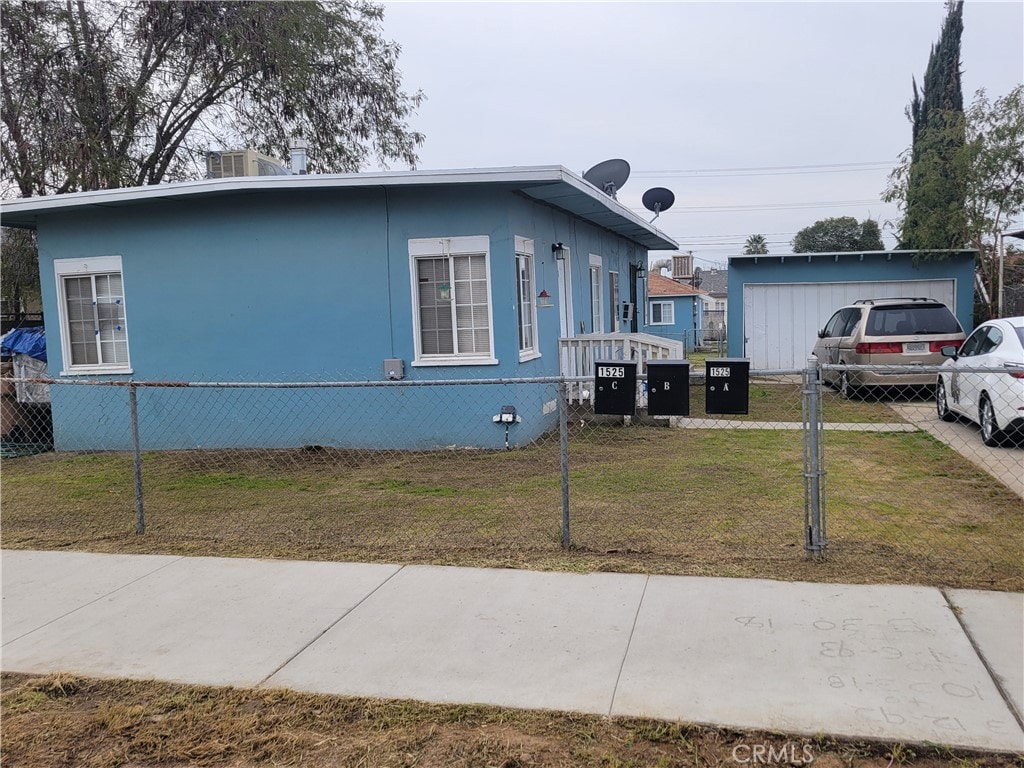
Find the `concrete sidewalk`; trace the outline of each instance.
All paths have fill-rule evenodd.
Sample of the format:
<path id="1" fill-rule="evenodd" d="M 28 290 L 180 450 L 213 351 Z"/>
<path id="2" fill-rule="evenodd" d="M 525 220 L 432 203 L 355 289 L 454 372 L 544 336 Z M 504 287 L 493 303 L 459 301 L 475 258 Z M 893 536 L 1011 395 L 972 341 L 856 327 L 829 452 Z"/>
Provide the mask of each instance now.
<path id="1" fill-rule="evenodd" d="M 905 586 L 857 586 L 611 573 L 579 574 L 441 567 L 17 551 L 2 552 L 2 667 L 5 671 L 39 673 L 62 671 L 94 676 L 155 679 L 211 685 L 283 687 L 320 693 L 563 710 L 618 716 L 641 716 L 742 728 L 950 745 L 990 750 L 1024 751 L 1024 600 L 1021 595 Z"/>

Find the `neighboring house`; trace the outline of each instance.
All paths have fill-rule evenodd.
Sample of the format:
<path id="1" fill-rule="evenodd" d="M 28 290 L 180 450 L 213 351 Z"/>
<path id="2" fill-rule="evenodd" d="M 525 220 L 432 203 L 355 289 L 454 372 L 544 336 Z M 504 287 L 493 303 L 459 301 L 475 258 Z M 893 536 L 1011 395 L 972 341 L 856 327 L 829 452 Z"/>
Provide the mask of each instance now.
<path id="1" fill-rule="evenodd" d="M 703 319 L 704 337 L 706 342 L 724 340 L 727 328 L 728 306 L 728 270 L 713 268 L 708 269 L 694 268 L 693 284 L 708 295 Z"/>
<path id="2" fill-rule="evenodd" d="M 703 311 L 707 295 L 689 285 L 652 272 L 648 278 L 648 298 L 643 328 L 645 332 L 671 339 L 684 343 L 688 352 L 692 351 L 698 342 L 702 327 Z"/>
<path id="3" fill-rule="evenodd" d="M 925 297 L 940 300 L 950 307 L 967 332 L 972 328 L 975 251 L 949 251 L 942 258 L 916 261 L 917 251 L 875 251 L 810 254 L 754 255 L 734 256 L 729 259 L 728 350 L 729 356 L 750 358 L 753 369 L 800 369 L 805 368 L 818 332 L 837 308 L 859 299 L 897 297 Z"/>
<path id="4" fill-rule="evenodd" d="M 642 295 L 638 271 L 652 249 L 674 249 L 677 244 L 611 197 L 561 166 L 469 170 L 226 178 L 24 199 L 3 204 L 0 224 L 37 230 L 51 376 L 72 380 L 265 382 L 439 380 L 558 376 L 566 358 L 562 338 L 637 329 L 621 321 L 620 305 Z M 558 423 L 553 387 L 523 388 L 514 403 L 508 387 L 485 385 L 469 387 L 341 388 L 315 391 L 304 389 L 146 389 L 138 395 L 144 448 L 324 446 L 426 448 L 441 446 L 501 446 L 505 433 L 491 421 L 504 405 L 514 405 L 522 421 L 510 429 L 513 443 L 527 443 Z M 54 386 L 51 398 L 57 449 L 127 449 L 130 445 L 123 388 Z"/>

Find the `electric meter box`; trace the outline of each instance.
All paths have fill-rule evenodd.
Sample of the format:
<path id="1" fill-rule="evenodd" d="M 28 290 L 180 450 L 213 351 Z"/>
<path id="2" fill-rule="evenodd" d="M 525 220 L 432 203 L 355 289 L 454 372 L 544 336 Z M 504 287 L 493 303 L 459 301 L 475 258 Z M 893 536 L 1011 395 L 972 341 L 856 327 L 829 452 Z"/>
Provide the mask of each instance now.
<path id="1" fill-rule="evenodd" d="M 710 414 L 749 414 L 749 375 L 750 363 L 749 359 L 728 358 L 706 359 L 705 404 L 705 413 Z"/>
<path id="2" fill-rule="evenodd" d="M 630 361 L 596 361 L 595 366 L 594 414 L 634 415 L 636 408 L 636 387 L 637 363 Z"/>
<path id="3" fill-rule="evenodd" d="M 649 360 L 646 365 L 647 375 L 648 416 L 690 416 L 689 363 L 676 360 Z"/>

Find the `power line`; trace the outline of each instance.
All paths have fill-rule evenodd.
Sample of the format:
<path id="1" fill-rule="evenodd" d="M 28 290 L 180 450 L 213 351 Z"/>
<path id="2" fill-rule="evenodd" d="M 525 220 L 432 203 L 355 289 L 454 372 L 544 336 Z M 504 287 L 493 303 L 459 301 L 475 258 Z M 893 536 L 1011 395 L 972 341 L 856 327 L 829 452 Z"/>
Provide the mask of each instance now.
<path id="1" fill-rule="evenodd" d="M 789 175 L 829 174 L 838 173 L 891 171 L 892 165 L 858 168 L 848 168 L 825 170 L 804 170 L 761 172 L 738 172 L 718 173 L 706 172 L 702 173 L 692 172 L 670 172 L 660 173 L 656 172 L 646 173 L 637 172 L 636 176 L 643 178 L 676 178 L 711 179 L 745 177 L 769 177 Z"/>
<path id="2" fill-rule="evenodd" d="M 706 174 L 738 174 L 757 173 L 768 175 L 777 172 L 784 174 L 799 173 L 818 173 L 843 172 L 861 170 L 882 170 L 893 167 L 894 162 L 890 160 L 881 160 L 867 162 L 800 165 L 691 169 L 639 170 L 633 171 L 632 176 L 680 176 Z"/>
<path id="3" fill-rule="evenodd" d="M 758 234 L 764 237 L 788 236 L 798 234 L 795 232 L 776 232 L 772 233 L 766 232 L 756 232 L 754 233 L 710 234 L 694 235 L 690 236 L 690 240 L 716 239 L 729 238 L 746 238 L 753 234 Z"/>
<path id="4" fill-rule="evenodd" d="M 799 203 L 767 203 L 709 206 L 691 206 L 675 207 L 667 211 L 662 211 L 661 215 L 675 214 L 700 211 L 701 212 L 754 211 L 765 211 L 855 206 L 884 204 L 880 199 L 866 199 L 862 200 L 826 201 Z M 647 209 L 635 208 L 629 209 L 643 216 Z"/>

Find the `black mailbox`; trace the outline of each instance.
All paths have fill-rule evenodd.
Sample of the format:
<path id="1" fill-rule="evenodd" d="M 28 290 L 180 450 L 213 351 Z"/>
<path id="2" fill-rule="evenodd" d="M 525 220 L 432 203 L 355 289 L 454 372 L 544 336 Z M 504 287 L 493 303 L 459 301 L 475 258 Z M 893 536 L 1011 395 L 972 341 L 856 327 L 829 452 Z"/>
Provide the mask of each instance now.
<path id="1" fill-rule="evenodd" d="M 749 375 L 750 361 L 746 359 L 722 358 L 720 359 L 706 359 L 706 381 L 705 386 L 706 398 L 705 411 L 709 414 L 747 414 L 749 410 Z"/>
<path id="2" fill-rule="evenodd" d="M 595 366 L 595 385 L 594 414 L 609 414 L 634 415 L 636 406 L 636 362 L 628 361 L 596 361 Z"/>
<path id="3" fill-rule="evenodd" d="M 689 363 L 675 360 L 652 360 L 647 362 L 648 415 L 653 416 L 688 416 L 690 409 L 689 384 Z"/>

